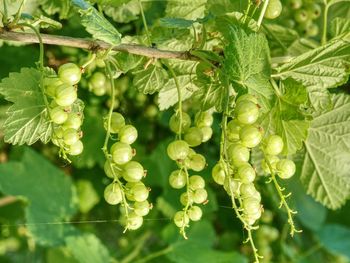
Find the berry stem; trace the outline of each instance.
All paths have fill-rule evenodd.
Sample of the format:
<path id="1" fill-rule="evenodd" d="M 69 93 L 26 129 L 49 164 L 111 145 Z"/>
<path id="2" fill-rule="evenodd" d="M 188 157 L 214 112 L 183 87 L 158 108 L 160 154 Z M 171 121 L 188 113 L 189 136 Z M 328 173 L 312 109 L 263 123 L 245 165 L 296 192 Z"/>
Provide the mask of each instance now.
<path id="1" fill-rule="evenodd" d="M 138 0 L 139 8 L 140 6 L 140 11 L 142 18 L 143 23 L 145 30 L 148 43 L 148 46 L 151 46 L 152 42 L 151 41 L 150 34 L 149 32 L 147 23 L 143 8 L 142 3 L 142 1 L 140 0 Z"/>
<path id="2" fill-rule="evenodd" d="M 190 201 L 190 194 L 189 179 L 189 175 L 187 169 L 185 165 L 182 165 L 181 170 L 182 171 L 183 169 L 186 175 L 186 186 L 187 200 L 186 205 L 183 210 L 186 216 L 188 214 L 188 210 L 191 204 Z M 184 223 L 180 231 L 181 235 L 182 234 L 185 239 L 189 239 L 187 237 L 185 228 L 187 227 Z M 185 218 L 184 216 L 183 222 L 185 223 Z"/>
<path id="3" fill-rule="evenodd" d="M 257 26 L 259 30 L 262 23 L 265 13 L 267 9 L 268 3 L 269 5 L 269 0 L 265 0 L 263 5 L 262 8 L 260 15 L 258 19 Z"/>
<path id="4" fill-rule="evenodd" d="M 323 15 L 323 26 L 322 41 L 321 40 L 322 45 L 325 45 L 327 42 L 327 32 L 328 16 L 329 7 L 328 3 L 325 3 L 325 5 Z"/>

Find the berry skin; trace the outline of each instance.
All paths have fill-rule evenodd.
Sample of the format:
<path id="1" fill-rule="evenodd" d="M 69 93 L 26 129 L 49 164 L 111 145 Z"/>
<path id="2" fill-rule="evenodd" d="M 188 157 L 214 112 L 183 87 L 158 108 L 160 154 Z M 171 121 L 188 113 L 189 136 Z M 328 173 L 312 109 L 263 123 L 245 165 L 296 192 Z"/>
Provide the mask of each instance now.
<path id="1" fill-rule="evenodd" d="M 281 0 L 270 0 L 270 2 L 269 2 L 264 16 L 268 19 L 274 19 L 278 17 L 281 13 L 282 9 L 282 5 L 280 1 Z"/>
<path id="2" fill-rule="evenodd" d="M 206 111 L 207 112 L 198 112 L 195 116 L 195 125 L 200 128 L 203 127 L 208 127 L 212 125 L 213 123 L 213 118 L 212 114 Z"/>
<path id="3" fill-rule="evenodd" d="M 133 194 L 133 199 L 138 202 L 142 202 L 146 200 L 148 200 L 147 199 L 149 195 L 149 191 L 145 185 L 141 183 L 137 183 L 131 188 L 132 196 Z"/>
<path id="4" fill-rule="evenodd" d="M 143 177 L 144 175 L 144 171 L 143 166 L 139 163 L 135 161 L 130 161 L 124 165 L 122 175 L 124 179 L 128 182 L 136 182 L 140 181 Z"/>
<path id="5" fill-rule="evenodd" d="M 116 166 L 116 165 L 112 163 L 110 167 L 110 165 L 109 161 L 106 161 L 104 165 L 104 171 L 107 176 L 108 177 L 113 179 L 115 174 L 115 176 L 119 177 L 117 178 L 121 177 L 121 169 Z M 111 168 L 112 165 L 112 170 Z M 113 168 L 113 173 L 112 171 Z M 114 176 L 113 174 L 114 171 Z"/>
<path id="6" fill-rule="evenodd" d="M 186 192 L 184 194 L 183 192 L 180 196 L 180 203 L 184 206 L 188 205 L 186 204 L 189 203 L 191 205 L 194 201 L 194 195 L 191 191 L 189 194 Z"/>
<path id="7" fill-rule="evenodd" d="M 167 153 L 170 159 L 175 160 L 184 160 L 188 155 L 190 151 L 190 149 L 186 141 L 181 140 L 177 140 L 170 143 L 167 148 Z"/>
<path id="8" fill-rule="evenodd" d="M 276 156 L 266 156 L 266 159 L 267 157 L 273 170 L 276 170 L 276 165 L 279 160 L 280 159 Z M 271 174 L 270 168 L 266 160 L 264 158 L 261 163 L 261 166 L 264 172 L 268 174 Z"/>
<path id="9" fill-rule="evenodd" d="M 204 203 L 207 199 L 208 195 L 206 190 L 202 188 L 198 188 L 200 189 L 196 189 L 193 194 L 193 199 L 194 203 L 200 204 Z"/>
<path id="10" fill-rule="evenodd" d="M 77 141 L 73 144 L 72 143 L 69 147 L 68 153 L 73 156 L 75 156 L 81 154 L 83 151 L 83 147 L 84 149 L 82 141 L 79 140 Z"/>
<path id="11" fill-rule="evenodd" d="M 233 165 L 237 167 L 248 162 L 250 157 L 250 154 L 249 149 L 240 144 L 232 144 L 228 149 L 228 156 L 229 156 L 231 160 Z"/>
<path id="12" fill-rule="evenodd" d="M 147 200 L 140 202 L 135 202 L 134 205 L 134 211 L 136 215 L 141 216 L 145 216 L 149 213 L 151 206 Z"/>
<path id="13" fill-rule="evenodd" d="M 284 145 L 283 139 L 280 136 L 276 135 L 270 135 L 266 140 L 264 148 L 265 153 L 269 155 L 277 155 L 281 153 L 283 149 Z"/>
<path id="14" fill-rule="evenodd" d="M 239 123 L 244 124 L 251 124 L 255 123 L 259 116 L 259 109 L 258 105 L 250 101 L 243 101 L 237 105 L 234 111 L 234 113 Z"/>
<path id="15" fill-rule="evenodd" d="M 137 130 L 134 126 L 130 125 L 124 125 L 119 131 L 119 137 L 120 141 L 127 144 L 131 144 L 135 142 L 138 136 L 138 134 Z"/>
<path id="16" fill-rule="evenodd" d="M 188 129 L 184 136 L 184 140 L 188 143 L 189 146 L 194 147 L 195 147 L 201 144 L 203 139 L 203 135 L 201 129 L 197 127 L 192 127 Z"/>
<path id="17" fill-rule="evenodd" d="M 310 18 L 308 12 L 304 9 L 299 9 L 295 14 L 294 16 L 295 20 L 299 23 L 306 23 L 309 19 Z"/>
<path id="18" fill-rule="evenodd" d="M 186 184 L 187 180 L 185 172 L 184 172 L 180 170 L 176 170 L 171 173 L 169 177 L 169 183 L 171 187 L 175 189 L 179 189 L 183 188 Z"/>
<path id="19" fill-rule="evenodd" d="M 177 134 L 180 132 L 180 115 L 175 113 L 175 114 L 172 115 L 169 121 L 169 126 L 171 131 Z M 181 129 L 181 133 L 182 133 L 186 132 L 189 128 L 191 124 L 191 119 L 189 115 L 187 113 L 183 112 L 182 113 L 182 118 Z"/>
<path id="20" fill-rule="evenodd" d="M 127 229 L 132 230 L 136 230 L 142 226 L 143 222 L 143 217 L 136 214 L 137 213 L 132 212 L 130 213 L 129 213 L 126 224 L 127 228 Z"/>
<path id="21" fill-rule="evenodd" d="M 257 97 L 251 94 L 246 94 L 239 96 L 236 101 L 236 105 L 237 105 L 241 102 L 246 101 L 250 101 L 254 103 L 254 104 L 258 104 L 258 100 Z"/>
<path id="22" fill-rule="evenodd" d="M 313 3 L 307 6 L 307 10 L 309 13 L 311 18 L 313 19 L 317 19 L 321 14 L 321 7 L 320 5 L 316 3 Z"/>
<path id="23" fill-rule="evenodd" d="M 82 123 L 82 118 L 76 113 L 70 113 L 68 116 L 67 120 L 64 123 L 62 127 L 65 129 L 71 128 L 77 130 L 81 127 Z"/>
<path id="24" fill-rule="evenodd" d="M 241 184 L 240 189 L 240 193 L 243 199 L 244 198 L 254 198 L 260 201 L 261 199 L 260 194 L 256 189 L 253 183 L 249 183 L 245 184 Z"/>
<path id="25" fill-rule="evenodd" d="M 78 133 L 75 129 L 69 128 L 63 132 L 63 139 L 65 144 L 67 145 L 71 145 L 77 142 L 79 139 L 80 138 Z"/>
<path id="26" fill-rule="evenodd" d="M 240 130 L 240 134 L 241 144 L 246 147 L 251 148 L 253 148 L 260 144 L 260 143 L 262 139 L 262 133 L 259 128 L 256 127 L 251 125 L 246 125 Z"/>
<path id="27" fill-rule="evenodd" d="M 240 137 L 239 136 L 240 131 L 242 127 L 241 126 L 238 122 L 238 121 L 234 119 L 234 120 L 229 121 L 227 125 L 227 130 L 226 134 L 229 141 L 234 142 L 235 142 L 239 141 Z"/>
<path id="28" fill-rule="evenodd" d="M 278 162 L 277 161 L 276 167 L 278 176 L 283 179 L 287 179 L 291 178 L 294 174 L 296 170 L 296 167 L 294 162 L 290 160 L 286 159 L 283 159 Z"/>
<path id="29" fill-rule="evenodd" d="M 189 222 L 189 218 L 187 214 L 186 215 L 184 211 L 179 211 L 175 213 L 174 220 L 175 225 L 180 228 L 187 226 Z"/>
<path id="30" fill-rule="evenodd" d="M 118 133 L 121 128 L 125 125 L 125 120 L 123 116 L 119 113 L 117 112 L 113 112 L 111 117 L 110 132 L 113 133 Z M 104 124 L 105 129 L 107 130 L 108 125 L 107 120 L 107 118 Z"/>
<path id="31" fill-rule="evenodd" d="M 204 156 L 200 154 L 194 153 L 196 154 L 190 155 L 185 159 L 185 163 L 188 168 L 193 170 L 194 171 L 198 172 L 203 170 L 204 169 L 206 164 L 206 160 Z"/>
<path id="32" fill-rule="evenodd" d="M 89 83 L 93 89 L 96 88 L 100 88 L 105 86 L 106 82 L 106 77 L 103 73 L 99 72 L 95 72 L 92 76 L 89 81 Z"/>
<path id="33" fill-rule="evenodd" d="M 256 176 L 255 170 L 251 166 L 248 162 L 247 164 L 243 165 L 238 168 L 237 175 L 240 179 L 243 184 L 245 184 L 253 182 Z"/>
<path id="34" fill-rule="evenodd" d="M 194 176 L 189 177 L 189 185 L 192 190 L 203 189 L 205 186 L 205 182 L 203 178 L 201 176 L 197 175 L 192 175 Z"/>
<path id="35" fill-rule="evenodd" d="M 59 86 L 58 86 L 56 90 L 55 98 L 55 102 L 60 106 L 65 107 L 70 106 L 75 102 L 77 98 L 77 94 L 76 89 L 72 86 L 67 84 L 63 84 Z"/>
<path id="36" fill-rule="evenodd" d="M 245 212 L 245 213 L 250 214 L 254 214 L 258 213 L 261 208 L 260 201 L 254 198 L 244 198 L 243 201 L 242 205 Z"/>
<path id="37" fill-rule="evenodd" d="M 213 132 L 212 128 L 210 127 L 202 127 L 199 129 L 201 129 L 203 137 L 202 140 L 202 142 L 206 142 L 209 141 L 212 136 Z"/>
<path id="38" fill-rule="evenodd" d="M 306 31 L 306 35 L 310 37 L 314 37 L 318 35 L 319 31 L 319 28 L 317 24 L 313 23 L 312 23 L 307 27 Z"/>
<path id="39" fill-rule="evenodd" d="M 192 206 L 188 211 L 188 215 L 190 220 L 193 221 L 199 221 L 201 218 L 203 213 L 202 212 L 201 208 L 197 206 Z"/>
<path id="40" fill-rule="evenodd" d="M 220 185 L 223 185 L 225 181 L 226 174 L 225 173 L 224 167 L 222 167 L 222 164 L 218 163 L 213 167 L 212 172 L 212 177 L 215 182 Z"/>
<path id="41" fill-rule="evenodd" d="M 303 0 L 289 0 L 288 2 L 288 6 L 293 9 L 298 9 L 302 6 L 303 2 Z"/>
<path id="42" fill-rule="evenodd" d="M 58 75 L 61 81 L 70 85 L 74 85 L 78 83 L 80 81 L 81 77 L 81 70 L 78 66 L 73 63 L 68 63 L 60 66 L 58 70 Z"/>
<path id="43" fill-rule="evenodd" d="M 130 146 L 130 145 L 120 142 L 117 142 L 113 144 L 111 148 L 112 159 L 116 164 L 121 165 L 125 164 L 131 160 L 133 156 L 133 152 L 131 147 Z"/>
<path id="44" fill-rule="evenodd" d="M 122 200 L 122 190 L 121 190 L 119 185 L 115 183 L 112 183 L 107 186 L 104 191 L 104 197 L 107 203 L 114 205 L 119 204 Z"/>
<path id="45" fill-rule="evenodd" d="M 239 183 L 235 180 L 227 178 L 224 183 L 224 188 L 226 192 L 227 192 L 229 196 L 231 196 L 231 192 L 235 195 L 237 195 L 239 192 Z"/>
<path id="46" fill-rule="evenodd" d="M 49 96 L 53 97 L 55 96 L 57 87 L 63 84 L 63 82 L 58 78 L 54 78 L 48 77 L 50 78 L 45 78 L 44 81 L 45 91 Z"/>
<path id="47" fill-rule="evenodd" d="M 56 107 L 51 110 L 50 111 L 50 115 L 52 122 L 56 123 L 57 124 L 62 124 L 68 119 L 68 115 L 60 106 Z"/>

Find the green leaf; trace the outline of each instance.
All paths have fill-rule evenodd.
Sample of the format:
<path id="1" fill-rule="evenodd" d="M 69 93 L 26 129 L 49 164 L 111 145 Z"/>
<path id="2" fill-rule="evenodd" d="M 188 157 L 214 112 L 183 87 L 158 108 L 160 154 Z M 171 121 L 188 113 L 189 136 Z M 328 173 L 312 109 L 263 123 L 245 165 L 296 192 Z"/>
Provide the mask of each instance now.
<path id="1" fill-rule="evenodd" d="M 331 21 L 330 30 L 331 33 L 333 37 L 337 37 L 341 36 L 350 32 L 350 20 L 348 19 L 338 17 Z"/>
<path id="2" fill-rule="evenodd" d="M 314 49 L 294 58 L 289 62 L 277 68 L 277 74 L 273 75 L 273 77 L 277 77 L 283 79 L 292 78 L 301 83 L 307 88 L 309 92 L 317 91 L 336 87 L 346 82 L 349 74 L 350 52 L 350 33 L 347 36 L 330 42 L 324 46 Z M 310 97 L 312 97 L 311 93 Z"/>
<path id="3" fill-rule="evenodd" d="M 70 236 L 66 238 L 66 243 L 68 248 L 78 262 L 83 263 L 102 263 L 111 262 L 111 258 L 107 249 L 95 235 L 91 234 L 87 234 L 83 235 L 75 236 Z"/>
<path id="4" fill-rule="evenodd" d="M 92 183 L 90 181 L 86 180 L 78 180 L 76 184 L 78 197 L 79 199 L 79 208 L 82 213 L 88 213 L 100 200 L 99 196 L 94 188 Z"/>
<path id="5" fill-rule="evenodd" d="M 349 251 L 350 243 L 350 228 L 341 225 L 335 224 L 329 224 L 324 227 L 318 232 L 318 236 L 321 244 L 328 250 L 334 253 L 339 254 L 345 255 L 349 260 L 350 258 L 350 249 Z"/>
<path id="6" fill-rule="evenodd" d="M 96 39 L 101 40 L 114 46 L 115 46 L 121 43 L 121 35 L 113 25 L 106 19 L 92 6 L 83 0 L 73 0 L 73 3 L 80 8 L 80 13 L 82 17 L 81 23 L 92 36 Z"/>
<path id="7" fill-rule="evenodd" d="M 159 98 L 158 102 L 160 111 L 161 110 L 165 110 L 174 105 L 179 101 L 177 88 L 176 87 L 174 78 L 170 78 L 166 83 L 159 93 Z M 191 97 L 192 95 L 198 88 L 193 82 L 193 76 L 191 75 L 179 75 L 181 76 L 177 76 L 177 79 L 180 87 L 181 95 L 181 100 L 183 101 Z"/>
<path id="8" fill-rule="evenodd" d="M 174 17 L 187 19 L 192 20 L 190 19 L 194 20 L 198 18 L 202 18 L 204 16 L 206 0 L 190 0 L 192 1 L 184 0 L 179 0 L 175 1 L 168 1 L 167 3 L 166 12 L 166 16 L 169 17 Z"/>
<path id="9" fill-rule="evenodd" d="M 190 20 L 179 18 L 171 18 L 167 17 L 165 18 L 161 18 L 159 21 L 161 26 L 169 28 L 188 28 L 192 26 L 196 21 L 192 20 Z"/>
<path id="10" fill-rule="evenodd" d="M 292 154 L 302 148 L 302 142 L 307 138 L 308 128 L 310 124 L 309 120 L 305 119 L 303 107 L 307 105 L 308 99 L 307 93 L 305 87 L 290 79 L 283 83 L 282 87 L 278 92 L 274 105 L 271 109 L 262 119 L 262 125 L 267 133 L 266 135 L 273 133 L 280 135 L 283 139 L 285 144 L 283 151 L 283 155 Z"/>
<path id="11" fill-rule="evenodd" d="M 0 92 L 5 98 L 7 100 L 14 103 L 7 111 L 8 117 L 4 124 L 5 132 L 5 141 L 12 144 L 26 144 L 30 145 L 39 140 L 45 143 L 49 142 L 52 132 L 52 127 L 42 93 L 41 94 L 40 84 L 41 72 L 33 68 L 22 68 L 21 73 L 10 73 L 9 77 L 2 80 L 0 84 Z"/>
<path id="12" fill-rule="evenodd" d="M 273 93 L 269 80 L 270 76 L 270 63 L 269 50 L 266 38 L 263 35 L 254 33 L 248 34 L 243 30 L 230 25 L 230 30 L 228 42 L 224 50 L 225 59 L 224 64 L 224 71 L 233 84 L 234 88 L 238 90 L 239 93 L 250 93 L 255 95 L 259 98 L 259 103 L 265 112 L 267 110 L 271 107 L 269 106 Z"/>
<path id="13" fill-rule="evenodd" d="M 139 70 L 141 71 L 134 72 L 135 76 L 133 82 L 134 86 L 135 85 L 139 91 L 145 94 L 152 94 L 162 89 L 164 85 L 167 76 L 166 71 L 162 68 L 156 65 L 150 65 L 145 69 Z"/>
<path id="14" fill-rule="evenodd" d="M 198 90 L 193 94 L 193 100 L 198 102 L 201 106 L 202 111 L 208 110 L 213 107 L 219 112 L 222 112 L 225 106 L 225 90 L 224 86 L 219 83 L 212 83 L 208 84 L 199 86 Z"/>
<path id="15" fill-rule="evenodd" d="M 63 244 L 66 235 L 74 232 L 73 227 L 67 224 L 62 224 L 58 223 L 71 218 L 76 211 L 77 197 L 71 179 L 62 172 L 37 153 L 29 148 L 25 148 L 21 162 L 10 162 L 0 165 L 0 189 L 4 194 L 22 197 L 28 201 L 26 209 L 26 221 L 28 224 L 28 228 L 37 243 L 48 246 Z"/>
<path id="16" fill-rule="evenodd" d="M 42 6 L 41 8 L 46 11 L 44 12 L 49 15 L 59 14 L 59 17 L 60 19 L 64 19 L 68 18 L 71 7 L 71 1 L 69 0 L 38 0 L 39 4 Z"/>
<path id="17" fill-rule="evenodd" d="M 119 23 L 128 23 L 139 18 L 140 11 L 140 7 L 138 1 L 138 0 L 131 0 L 123 1 L 125 0 L 121 1 L 110 1 L 111 3 L 107 5 L 104 5 L 103 9 L 106 14 L 107 15 L 113 18 L 113 20 Z"/>
<path id="18" fill-rule="evenodd" d="M 296 41 L 299 37 L 298 33 L 294 30 L 289 28 L 284 27 L 280 25 L 270 23 L 268 24 L 264 24 L 263 30 L 267 32 L 266 36 L 269 40 L 270 49 L 276 51 L 276 49 L 281 49 L 282 47 L 282 53 L 287 50 L 288 47 L 292 45 L 294 41 Z"/>
<path id="19" fill-rule="evenodd" d="M 309 131 L 309 135 L 304 144 L 306 150 L 303 162 L 301 175 L 300 178 L 308 193 L 309 194 L 324 205 L 331 209 L 336 209 L 342 206 L 350 196 L 350 179 L 349 175 L 350 165 L 350 99 L 349 95 L 332 95 L 332 101 L 334 106 L 332 110 L 317 113 L 312 122 Z"/>

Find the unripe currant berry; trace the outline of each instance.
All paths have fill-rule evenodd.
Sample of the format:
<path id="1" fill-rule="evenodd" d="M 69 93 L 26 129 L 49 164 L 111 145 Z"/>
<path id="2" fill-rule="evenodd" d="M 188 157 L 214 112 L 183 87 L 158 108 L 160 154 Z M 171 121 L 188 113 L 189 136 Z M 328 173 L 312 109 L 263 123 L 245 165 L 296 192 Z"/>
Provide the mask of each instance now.
<path id="1" fill-rule="evenodd" d="M 56 88 L 55 101 L 58 105 L 63 107 L 70 106 L 76 101 L 77 97 L 77 93 L 76 88 L 68 84 L 63 84 L 59 86 Z"/>
<path id="2" fill-rule="evenodd" d="M 140 202 L 135 202 L 134 205 L 134 210 L 135 214 L 137 214 L 139 216 L 146 216 L 149 212 L 151 208 L 151 206 L 147 200 Z"/>
<path id="3" fill-rule="evenodd" d="M 189 146 L 194 147 L 195 147 L 201 144 L 203 140 L 203 135 L 201 129 L 197 127 L 192 127 L 188 129 L 184 136 L 184 140 L 188 143 Z"/>
<path id="4" fill-rule="evenodd" d="M 253 148 L 259 145 L 262 139 L 262 130 L 252 125 L 245 125 L 240 131 L 240 136 L 241 144 L 246 147 L 251 148 Z"/>
<path id="5" fill-rule="evenodd" d="M 203 127 L 208 127 L 212 125 L 213 123 L 213 116 L 210 112 L 206 111 L 204 112 L 198 112 L 195 116 L 195 125 L 200 128 Z"/>
<path id="6" fill-rule="evenodd" d="M 170 159 L 175 160 L 183 160 L 188 156 L 190 149 L 187 142 L 186 142 L 182 140 L 177 140 L 170 143 L 167 148 L 167 153 Z"/>
<path id="7" fill-rule="evenodd" d="M 69 114 L 67 119 L 64 123 L 62 127 L 65 129 L 71 128 L 77 130 L 81 127 L 82 123 L 82 118 L 79 114 L 75 113 L 71 113 Z"/>
<path id="8" fill-rule="evenodd" d="M 116 166 L 117 165 L 113 163 L 109 163 L 111 162 L 107 160 L 104 165 L 104 171 L 107 177 L 114 179 L 115 176 L 119 178 L 120 177 L 122 176 L 122 169 Z"/>
<path id="9" fill-rule="evenodd" d="M 142 165 L 138 162 L 134 161 L 130 161 L 124 165 L 122 175 L 124 179 L 128 182 L 137 182 L 141 180 L 144 176 L 144 170 Z"/>
<path id="10" fill-rule="evenodd" d="M 201 218 L 203 213 L 202 212 L 201 208 L 197 206 L 192 206 L 188 211 L 188 215 L 190 220 L 195 221 L 199 221 Z"/>
<path id="11" fill-rule="evenodd" d="M 136 128 L 132 125 L 124 125 L 119 131 L 119 137 L 120 141 L 127 144 L 131 144 L 135 142 L 138 136 L 138 133 Z"/>
<path id="12" fill-rule="evenodd" d="M 67 120 L 68 116 L 68 115 L 64 110 L 63 108 L 58 106 L 50 110 L 50 117 L 52 121 L 53 122 L 57 124 L 62 124 Z"/>
<path id="13" fill-rule="evenodd" d="M 212 172 L 212 177 L 215 182 L 220 185 L 223 185 L 225 181 L 226 174 L 224 169 L 223 164 L 222 164 L 219 162 L 213 167 Z"/>
<path id="14" fill-rule="evenodd" d="M 234 111 L 234 113 L 239 123 L 244 124 L 251 124 L 255 123 L 259 116 L 259 109 L 258 105 L 250 101 L 243 101 L 237 105 Z"/>
<path id="15" fill-rule="evenodd" d="M 199 129 L 201 129 L 203 137 L 202 140 L 202 142 L 206 142 L 209 141 L 212 136 L 213 132 L 212 128 L 210 127 L 202 127 Z"/>
<path id="16" fill-rule="evenodd" d="M 169 183 L 172 188 L 176 189 L 180 189 L 184 187 L 186 185 L 187 181 L 186 173 L 184 171 L 180 170 L 176 170 L 171 173 L 169 177 Z"/>
<path id="17" fill-rule="evenodd" d="M 114 205 L 119 204 L 122 200 L 122 191 L 120 187 L 117 183 L 112 183 L 106 187 L 104 193 L 104 197 L 107 203 Z"/>
<path id="18" fill-rule="evenodd" d="M 68 63 L 60 66 L 58 70 L 58 75 L 61 81 L 70 85 L 74 85 L 78 83 L 80 81 L 81 77 L 81 70 L 76 64 L 72 63 Z"/>
<path id="19" fill-rule="evenodd" d="M 124 128 L 125 122 L 125 120 L 121 113 L 115 112 L 113 112 L 111 116 L 110 131 L 112 133 L 118 133 L 123 126 Z M 104 126 L 107 131 L 108 124 L 108 120 L 106 117 L 105 120 Z"/>
<path id="20" fill-rule="evenodd" d="M 178 113 L 176 113 L 172 115 L 169 121 L 169 124 L 170 130 L 177 134 L 180 132 L 180 114 Z M 181 132 L 182 133 L 186 132 L 189 128 L 191 124 L 191 119 L 189 115 L 187 113 L 183 112 L 182 113 Z"/>
<path id="21" fill-rule="evenodd" d="M 268 19 L 274 19 L 278 17 L 281 13 L 282 9 L 282 5 L 280 0 L 270 0 L 270 2 L 269 2 L 264 16 Z"/>
<path id="22" fill-rule="evenodd" d="M 284 179 L 288 179 L 294 175 L 296 170 L 296 167 L 294 162 L 290 160 L 286 159 L 281 159 L 283 160 L 278 161 L 276 165 L 277 173 L 280 178 Z"/>
<path id="23" fill-rule="evenodd" d="M 276 135 L 271 135 L 266 139 L 264 147 L 265 154 L 272 155 L 277 155 L 281 153 L 283 149 L 284 145 L 283 139 L 280 136 Z"/>
<path id="24" fill-rule="evenodd" d="M 137 213 L 132 212 L 130 213 L 129 213 L 126 224 L 127 229 L 132 230 L 136 230 L 142 226 L 143 222 L 143 217 L 136 214 Z"/>
<path id="25" fill-rule="evenodd" d="M 232 144 L 228 149 L 228 155 L 234 166 L 239 167 L 239 166 L 248 162 L 250 157 L 250 154 L 249 149 L 240 144 Z"/>
<path id="26" fill-rule="evenodd" d="M 201 176 L 197 175 L 194 175 L 189 177 L 189 186 L 192 190 L 203 189 L 205 186 L 205 182 L 203 178 Z"/>
<path id="27" fill-rule="evenodd" d="M 74 143 L 70 145 L 69 144 L 68 154 L 73 155 L 71 156 L 80 155 L 83 151 L 83 147 L 84 149 L 82 141 L 79 140 Z"/>
<path id="28" fill-rule="evenodd" d="M 189 218 L 187 214 L 183 211 L 179 211 L 175 213 L 174 220 L 175 225 L 180 228 L 187 226 L 189 222 Z"/>
<path id="29" fill-rule="evenodd" d="M 130 146 L 130 145 L 120 142 L 117 142 L 113 144 L 111 148 L 112 159 L 116 164 L 121 165 L 125 164 L 131 160 L 133 156 L 133 152 L 131 147 Z"/>
<path id="30" fill-rule="evenodd" d="M 63 133 L 63 140 L 66 145 L 71 145 L 77 142 L 80 138 L 79 134 L 75 129 L 69 128 L 70 129 L 66 129 Z"/>

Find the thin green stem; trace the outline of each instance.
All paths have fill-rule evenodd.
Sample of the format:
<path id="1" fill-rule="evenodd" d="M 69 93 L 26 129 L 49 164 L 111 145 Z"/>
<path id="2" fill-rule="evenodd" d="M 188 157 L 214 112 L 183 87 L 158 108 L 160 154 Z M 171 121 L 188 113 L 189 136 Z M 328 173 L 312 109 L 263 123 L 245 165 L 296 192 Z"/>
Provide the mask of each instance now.
<path id="1" fill-rule="evenodd" d="M 136 263 L 143 263 L 148 262 L 155 258 L 165 255 L 171 252 L 174 249 L 170 246 L 167 247 L 161 250 L 154 252 L 150 254 L 149 254 L 141 259 L 140 259 L 134 262 Z"/>
<path id="2" fill-rule="evenodd" d="M 247 8 L 244 12 L 243 23 L 245 23 L 249 13 L 250 9 L 252 5 L 252 1 L 250 0 L 248 2 Z"/>
<path id="3" fill-rule="evenodd" d="M 323 26 L 322 41 L 322 45 L 325 45 L 327 42 L 327 32 L 328 16 L 329 6 L 330 5 L 326 4 L 325 5 L 323 16 Z"/>
<path id="4" fill-rule="evenodd" d="M 133 261 L 141 252 L 146 242 L 150 237 L 151 236 L 151 232 L 147 232 L 140 237 L 139 237 L 136 245 L 132 251 L 124 258 L 119 262 L 122 263 L 126 263 L 133 262 Z"/>
<path id="5" fill-rule="evenodd" d="M 108 152 L 108 143 L 110 138 L 111 130 L 111 121 L 114 107 L 115 103 L 115 86 L 113 76 L 110 65 L 109 61 L 105 60 L 106 67 L 106 71 L 111 83 L 111 102 L 107 119 L 107 130 L 105 139 L 104 144 L 102 148 L 102 150 L 108 163 L 114 179 L 113 182 L 116 182 L 122 190 L 121 192 L 122 194 L 122 201 L 124 208 L 125 216 L 127 220 L 128 218 L 129 210 L 128 212 L 129 207 L 125 193 L 123 190 L 124 186 L 115 173 L 114 168 L 112 165 L 110 154 Z M 128 225 L 126 225 L 124 232 L 128 229 Z"/>
<path id="6" fill-rule="evenodd" d="M 18 10 L 13 21 L 11 23 L 12 25 L 16 25 L 18 22 L 22 13 L 23 8 L 25 4 L 26 0 L 22 0 L 22 1 Z"/>
<path id="7" fill-rule="evenodd" d="M 138 0 L 139 6 L 140 6 L 140 10 L 143 22 L 143 23 L 145 30 L 148 43 L 148 46 L 151 46 L 151 41 L 150 34 L 149 32 L 147 23 L 143 8 L 141 0 Z"/>
<path id="8" fill-rule="evenodd" d="M 186 175 L 186 185 L 187 201 L 186 205 L 183 210 L 186 215 L 187 215 L 188 210 L 191 205 L 190 200 L 190 194 L 189 179 L 189 175 L 187 169 L 185 165 L 182 165 L 181 170 L 185 170 L 184 171 Z M 180 231 L 180 232 L 186 240 L 187 238 L 185 228 L 186 228 L 185 221 L 185 216 L 183 220 L 183 225 Z"/>
<path id="9" fill-rule="evenodd" d="M 89 60 L 84 63 L 81 67 L 83 70 L 89 65 L 96 59 L 96 53 L 92 53 L 92 54 Z"/>
<path id="10" fill-rule="evenodd" d="M 8 13 L 7 4 L 7 0 L 3 0 L 3 6 L 4 10 L 3 12 L 3 16 L 2 21 L 3 19 L 3 24 L 6 25 L 8 18 Z"/>
<path id="11" fill-rule="evenodd" d="M 262 23 L 265 13 L 266 12 L 269 1 L 270 0 L 265 0 L 263 5 L 262 8 L 260 15 L 258 19 L 257 25 L 258 29 L 259 29 Z"/>

